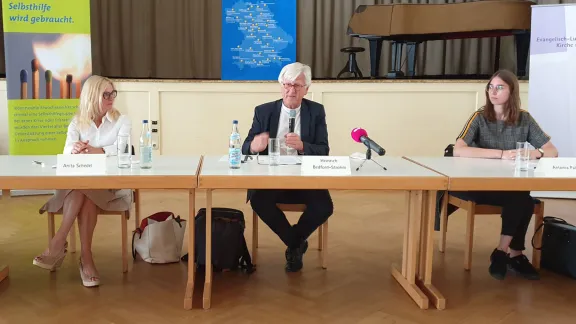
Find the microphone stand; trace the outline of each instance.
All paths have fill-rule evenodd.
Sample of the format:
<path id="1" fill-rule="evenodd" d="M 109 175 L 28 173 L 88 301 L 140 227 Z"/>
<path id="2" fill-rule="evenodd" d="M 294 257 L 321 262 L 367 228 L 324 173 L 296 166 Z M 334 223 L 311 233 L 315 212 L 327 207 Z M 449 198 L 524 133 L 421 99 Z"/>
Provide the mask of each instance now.
<path id="1" fill-rule="evenodd" d="M 366 153 L 366 157 L 364 161 L 357 167 L 356 171 L 359 171 L 362 166 L 363 166 L 365 162 L 369 160 L 383 168 L 385 170 L 387 170 L 387 168 L 386 168 L 374 160 L 371 159 L 372 151 L 370 147 L 370 143 L 368 141 L 368 148 Z"/>

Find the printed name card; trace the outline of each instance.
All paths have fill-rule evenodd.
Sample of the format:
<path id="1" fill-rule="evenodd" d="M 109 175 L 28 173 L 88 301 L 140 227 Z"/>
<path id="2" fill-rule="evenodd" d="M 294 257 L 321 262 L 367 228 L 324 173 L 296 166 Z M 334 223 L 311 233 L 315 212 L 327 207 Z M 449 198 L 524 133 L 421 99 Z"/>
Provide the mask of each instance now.
<path id="1" fill-rule="evenodd" d="M 535 170 L 535 175 L 541 175 L 553 177 L 576 177 L 576 158 L 541 158 L 539 161 Z"/>
<path id="2" fill-rule="evenodd" d="M 60 175 L 104 175 L 106 172 L 106 154 L 59 154 L 57 157 L 56 173 Z"/>
<path id="3" fill-rule="evenodd" d="M 303 156 L 302 160 L 301 173 L 302 175 L 313 176 L 346 176 L 351 175 L 350 158 L 347 156 Z"/>

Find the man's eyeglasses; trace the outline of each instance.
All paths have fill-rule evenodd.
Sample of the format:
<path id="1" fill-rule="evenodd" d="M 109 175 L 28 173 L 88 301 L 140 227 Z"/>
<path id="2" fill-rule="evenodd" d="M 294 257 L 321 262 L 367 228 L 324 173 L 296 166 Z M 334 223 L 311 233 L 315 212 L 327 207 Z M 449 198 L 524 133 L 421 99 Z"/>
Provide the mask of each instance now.
<path id="1" fill-rule="evenodd" d="M 494 92 L 492 91 L 496 90 L 496 92 L 500 92 L 504 90 L 506 88 L 502 85 L 488 85 L 486 88 L 486 92 Z"/>
<path id="2" fill-rule="evenodd" d="M 117 92 L 118 91 L 114 90 L 111 92 L 104 92 L 103 94 L 103 98 L 106 99 L 116 98 L 117 94 Z"/>
<path id="3" fill-rule="evenodd" d="M 283 87 L 288 90 L 291 88 L 294 88 L 296 90 L 300 90 L 306 87 L 306 85 L 296 84 L 283 83 Z"/>

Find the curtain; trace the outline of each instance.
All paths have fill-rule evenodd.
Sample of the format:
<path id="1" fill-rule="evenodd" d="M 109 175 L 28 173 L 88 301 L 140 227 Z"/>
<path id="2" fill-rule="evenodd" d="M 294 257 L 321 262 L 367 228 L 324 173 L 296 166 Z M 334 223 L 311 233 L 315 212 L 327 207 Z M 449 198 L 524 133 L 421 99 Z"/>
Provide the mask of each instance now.
<path id="1" fill-rule="evenodd" d="M 91 0 L 91 16 L 93 73 L 118 78 L 220 79 L 221 44 L 221 0 Z M 365 47 L 365 51 L 357 56 L 358 64 L 365 77 L 370 71 L 368 41 L 346 35 L 348 22 L 357 5 L 366 5 L 396 3 L 441 3 L 464 2 L 457 0 L 298 0 L 297 60 L 310 65 L 315 79 L 335 78 L 348 60 L 347 54 L 339 52 L 341 48 L 351 46 Z M 418 46 L 416 68 L 416 75 L 492 74 L 494 65 L 496 43 L 494 38 L 474 39 L 424 42 Z M 514 37 L 501 37 L 500 67 L 515 70 L 516 65 Z M 391 44 L 385 41 L 383 45 L 379 75 L 385 75 L 391 68 Z M 576 3 L 576 0 L 538 0 L 537 4 Z M 5 74 L 3 41 L 0 47 L 0 74 Z"/>
<path id="2" fill-rule="evenodd" d="M 221 3 L 216 0 L 91 0 L 91 18 L 93 65 L 94 73 L 119 78 L 200 78 L 217 79 L 220 75 L 220 63 Z"/>

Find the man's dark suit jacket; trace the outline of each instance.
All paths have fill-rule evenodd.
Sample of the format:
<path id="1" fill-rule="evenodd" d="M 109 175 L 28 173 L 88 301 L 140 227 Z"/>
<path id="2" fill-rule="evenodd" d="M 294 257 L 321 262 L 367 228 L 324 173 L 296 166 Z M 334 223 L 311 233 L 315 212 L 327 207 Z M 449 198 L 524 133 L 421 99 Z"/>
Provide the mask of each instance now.
<path id="1" fill-rule="evenodd" d="M 325 156 L 329 155 L 329 146 L 325 110 L 323 105 L 303 98 L 300 111 L 301 139 L 303 142 L 303 155 L 320 155 Z M 274 101 L 260 105 L 255 108 L 253 123 L 249 132 L 243 143 L 242 152 L 245 155 L 250 155 L 250 145 L 255 136 L 268 131 L 270 138 L 275 138 L 278 132 L 278 127 L 282 105 L 282 99 Z M 268 155 L 268 147 L 258 154 L 262 155 Z M 248 190 L 248 200 L 250 200 L 253 190 Z"/>

